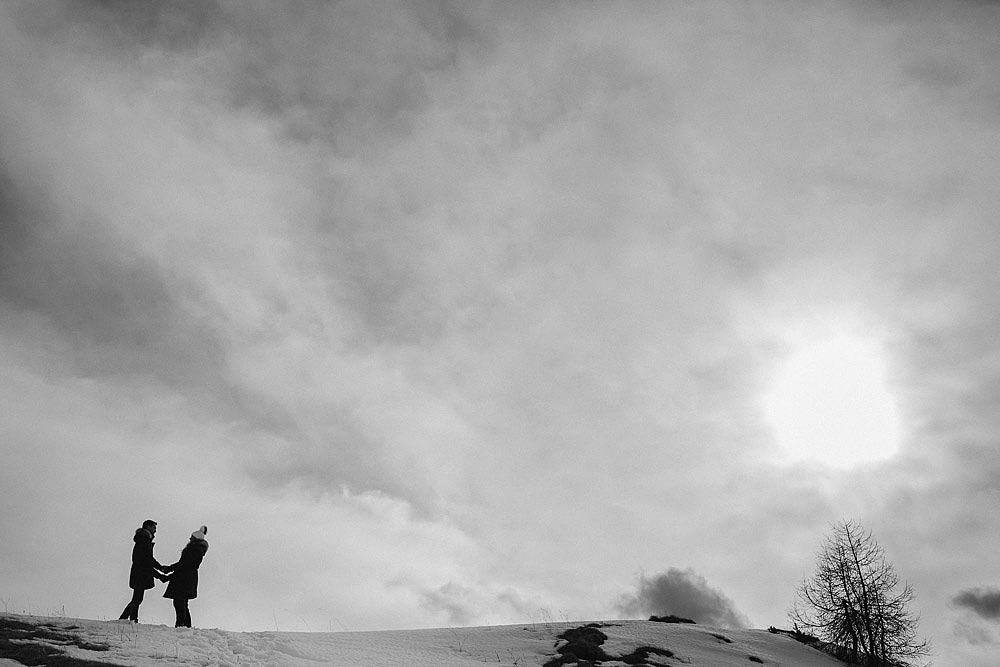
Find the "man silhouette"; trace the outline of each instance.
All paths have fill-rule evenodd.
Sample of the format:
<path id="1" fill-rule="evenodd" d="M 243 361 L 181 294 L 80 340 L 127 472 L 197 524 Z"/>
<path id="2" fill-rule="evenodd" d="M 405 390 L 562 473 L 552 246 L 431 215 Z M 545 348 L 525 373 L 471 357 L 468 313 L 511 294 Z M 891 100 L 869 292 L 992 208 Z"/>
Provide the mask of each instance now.
<path id="1" fill-rule="evenodd" d="M 157 524 L 152 520 L 146 520 L 136 531 L 133 538 L 134 543 L 129 581 L 129 585 L 133 592 L 133 597 L 121 614 L 120 620 L 128 620 L 138 623 L 138 610 L 143 600 L 145 591 L 154 587 L 154 576 L 162 581 L 167 581 L 162 573 L 166 568 L 157 562 L 153 554 L 153 539 L 155 535 Z"/>

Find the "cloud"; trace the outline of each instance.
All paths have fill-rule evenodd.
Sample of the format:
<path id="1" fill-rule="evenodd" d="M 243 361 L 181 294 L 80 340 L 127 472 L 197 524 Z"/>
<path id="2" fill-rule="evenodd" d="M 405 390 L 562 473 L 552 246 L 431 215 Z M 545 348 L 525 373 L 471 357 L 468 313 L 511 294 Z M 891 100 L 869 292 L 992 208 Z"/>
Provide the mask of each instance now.
<path id="1" fill-rule="evenodd" d="M 421 608 L 435 615 L 442 615 L 449 624 L 465 626 L 475 624 L 487 624 L 494 618 L 529 618 L 542 610 L 541 605 L 513 587 L 501 587 L 480 583 L 467 584 L 450 580 L 440 585 L 427 583 L 425 576 L 414 572 L 414 576 L 402 576 L 387 582 L 386 588 L 391 591 L 403 591 L 414 598 Z"/>
<path id="2" fill-rule="evenodd" d="M 652 577 L 640 576 L 637 593 L 626 596 L 619 604 L 619 609 L 628 616 L 645 615 L 674 615 L 691 619 L 703 624 L 735 628 L 749 627 L 749 620 L 725 594 L 709 585 L 706 579 L 691 569 L 683 570 L 671 568 L 666 572 Z"/>
<path id="3" fill-rule="evenodd" d="M 951 598 L 949 606 L 961 612 L 952 618 L 950 626 L 951 634 L 963 645 L 981 650 L 995 651 L 1000 642 L 1000 589 L 990 586 L 981 586 L 963 590 Z"/>
<path id="4" fill-rule="evenodd" d="M 470 605 L 471 590 L 452 581 L 436 589 L 423 592 L 421 596 L 421 604 L 428 609 L 436 612 L 441 611 L 446 613 L 449 623 L 460 625 L 468 625 L 476 616 L 476 609 Z"/>
<path id="5" fill-rule="evenodd" d="M 1000 589 L 992 587 L 978 587 L 961 591 L 952 600 L 952 604 L 957 607 L 969 610 L 982 619 L 1000 622 Z"/>
<path id="6" fill-rule="evenodd" d="M 782 12 L 712 3 L 684 6 L 342 1 L 336 3 L 0 2 L 0 435 L 3 443 L 0 580 L 15 582 L 9 595 L 101 613 L 118 606 L 119 564 L 92 568 L 94 586 L 53 588 L 51 572 L 80 570 L 52 542 L 71 509 L 99 518 L 78 523 L 79 562 L 100 562 L 107 535 L 128 537 L 146 513 L 160 519 L 164 557 L 202 522 L 215 532 L 202 606 L 214 623 L 271 626 L 270 599 L 324 628 L 326 610 L 354 629 L 526 618 L 546 605 L 581 618 L 603 618 L 639 568 L 683 561 L 713 574 L 755 619 L 779 623 L 822 525 L 845 514 L 895 518 L 872 527 L 908 559 L 931 626 L 943 628 L 950 598 L 970 575 L 989 582 L 996 483 L 998 275 L 996 168 L 997 87 L 994 9 L 882 9 L 803 3 Z M 787 475 L 762 460 L 772 446 L 755 404 L 785 329 L 807 316 L 823 327 L 854 315 L 892 333 L 896 388 L 912 428 L 904 457 L 870 473 Z M 672 571 L 642 580 L 620 608 L 738 626 L 746 619 L 694 572 Z M 987 596 L 955 615 L 989 629 Z M 955 553 L 971 554 L 967 568 L 954 568 Z M 302 597 L 302 579 L 324 583 Z M 387 586 L 407 573 L 412 586 Z"/>

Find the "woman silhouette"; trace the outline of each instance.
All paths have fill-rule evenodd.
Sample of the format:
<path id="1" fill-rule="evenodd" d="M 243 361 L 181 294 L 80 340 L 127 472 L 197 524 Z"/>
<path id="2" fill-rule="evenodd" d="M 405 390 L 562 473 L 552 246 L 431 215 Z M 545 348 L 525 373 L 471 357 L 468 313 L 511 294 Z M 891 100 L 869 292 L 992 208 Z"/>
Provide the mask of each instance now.
<path id="1" fill-rule="evenodd" d="M 197 597 L 198 569 L 208 549 L 208 543 L 206 539 L 207 527 L 203 525 L 191 535 L 189 541 L 182 551 L 178 562 L 164 569 L 172 571 L 164 596 L 173 600 L 176 617 L 175 627 L 191 627 L 191 617 L 188 605 L 189 600 Z"/>

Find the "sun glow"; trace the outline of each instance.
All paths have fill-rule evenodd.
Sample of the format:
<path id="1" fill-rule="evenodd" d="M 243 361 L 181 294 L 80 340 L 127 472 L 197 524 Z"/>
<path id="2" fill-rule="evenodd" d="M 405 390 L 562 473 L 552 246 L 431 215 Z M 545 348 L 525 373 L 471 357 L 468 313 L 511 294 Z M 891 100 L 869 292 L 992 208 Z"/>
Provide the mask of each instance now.
<path id="1" fill-rule="evenodd" d="M 841 335 L 803 344 L 794 349 L 781 368 L 771 391 L 764 399 L 765 414 L 788 460 L 818 462 L 831 467 L 846 468 L 891 457 L 898 448 L 900 434 L 899 419 L 894 399 L 886 383 L 886 365 L 880 347 L 871 340 L 851 335 Z"/>

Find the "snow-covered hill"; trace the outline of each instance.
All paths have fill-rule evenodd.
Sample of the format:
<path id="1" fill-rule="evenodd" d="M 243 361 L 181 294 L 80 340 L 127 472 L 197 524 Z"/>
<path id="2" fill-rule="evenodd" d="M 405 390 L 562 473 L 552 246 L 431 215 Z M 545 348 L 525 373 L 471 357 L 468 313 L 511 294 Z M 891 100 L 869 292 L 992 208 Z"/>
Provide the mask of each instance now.
<path id="1" fill-rule="evenodd" d="M 161 625 L 135 625 L 123 622 L 11 615 L 0 615 L 0 667 L 13 667 L 25 664 L 48 664 L 66 667 L 95 667 L 101 664 L 162 667 L 182 665 L 296 667 L 334 665 L 341 667 L 469 667 L 483 664 L 504 667 L 540 667 L 546 664 L 590 665 L 585 655 L 573 655 L 563 634 L 578 642 L 578 654 L 592 649 L 603 667 L 621 667 L 625 665 L 688 665 L 692 667 L 742 667 L 760 665 L 779 667 L 832 667 L 842 663 L 787 636 L 762 630 L 725 630 L 706 626 L 629 620 L 597 623 L 575 636 L 572 630 L 588 626 L 583 623 L 558 623 L 398 631 L 326 633 L 234 632 L 211 629 L 178 629 Z"/>

